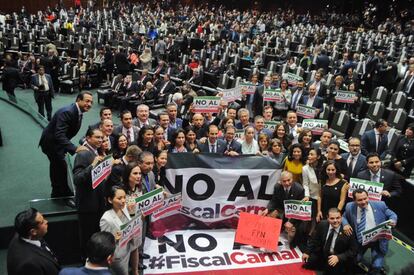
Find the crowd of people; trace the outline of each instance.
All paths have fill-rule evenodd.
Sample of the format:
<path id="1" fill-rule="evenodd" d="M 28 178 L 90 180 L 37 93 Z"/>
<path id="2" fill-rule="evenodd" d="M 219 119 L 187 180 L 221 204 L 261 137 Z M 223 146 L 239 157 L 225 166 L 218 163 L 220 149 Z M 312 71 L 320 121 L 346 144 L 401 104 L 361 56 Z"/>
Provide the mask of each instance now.
<path id="1" fill-rule="evenodd" d="M 134 275 L 143 269 L 143 240 L 133 239 L 123 248 L 118 245 L 120 227 L 136 215 L 134 199 L 165 184 L 168 155 L 181 153 L 196 154 L 214 153 L 217 157 L 256 156 L 272 159 L 277 170 L 283 171 L 267 208 L 259 214 L 283 219 L 283 228 L 291 245 L 302 249 L 306 268 L 323 270 L 329 274 L 352 274 L 357 260 L 360 269 L 371 274 L 384 274 L 384 258 L 387 252 L 387 241 L 381 240 L 362 247 L 360 232 L 390 219 L 390 226 L 396 226 L 398 216 L 389 208 L 394 208 L 402 191 L 401 182 L 411 175 L 414 164 L 414 123 L 406 123 L 395 145 L 390 146 L 387 135 L 389 120 L 381 118 L 372 123 L 374 128 L 357 136 L 347 135 L 348 151 L 344 152 L 335 132 L 328 129 L 318 133 L 301 125 L 303 118 L 296 112 L 299 105 L 315 108 L 315 118 L 331 119 L 334 113 L 344 110 L 357 118 L 364 118 L 364 100 L 380 85 L 391 94 L 401 92 L 408 102 L 414 94 L 414 67 L 412 30 L 398 31 L 386 27 L 376 30 L 359 29 L 347 32 L 341 28 L 315 24 L 310 17 L 287 12 L 232 11 L 217 7 L 203 8 L 179 6 L 172 11 L 164 1 L 158 5 L 117 3 L 110 10 L 68 9 L 58 6 L 32 16 L 24 12 L 6 17 L 4 29 L 12 35 L 27 28 L 27 37 L 17 44 L 18 61 L 10 50 L 4 57 L 3 88 L 15 103 L 14 89 L 19 84 L 33 89 L 39 112 L 51 122 L 43 131 L 40 145 L 50 162 L 52 198 L 74 196 L 67 181 L 66 153 L 76 154 L 73 168 L 76 207 L 78 211 L 82 257 L 88 270 L 103 264 L 117 274 L 127 274 L 130 267 Z M 10 274 L 26 274 L 27 268 L 37 267 L 43 271 L 38 274 L 58 274 L 59 266 L 51 250 L 43 247 L 43 238 L 47 231 L 47 222 L 37 210 L 30 209 L 16 216 L 16 229 L 19 237 L 13 240 L 9 250 L 8 269 Z M 199 113 L 194 111 L 193 101 L 195 97 L 210 94 L 221 97 L 227 89 L 244 82 L 254 87 L 253 93 L 241 88 L 241 97 L 234 102 L 221 101 L 218 113 Z M 112 89 L 105 91 L 105 106 L 101 108 L 99 121 L 89 127 L 79 146 L 71 140 L 79 131 L 84 113 L 92 108 L 94 92 L 85 90 L 109 82 Z M 284 218 L 283 201 L 287 199 L 312 201 L 312 222 Z M 63 92 L 67 83 L 61 78 L 68 74 L 81 91 L 73 104 L 60 109 L 52 115 L 52 99 L 59 90 Z M 370 202 L 366 191 L 357 189 L 353 194 L 353 202 L 347 197 L 351 177 L 384 184 L 381 202 Z M 114 158 L 112 172 L 103 184 L 92 189 L 91 170 L 109 154 Z M 28 244 L 37 246 L 52 259 L 53 265 L 39 261 L 22 262 L 12 256 Z M 29 32 L 36 26 L 34 44 L 44 45 L 44 52 L 22 52 L 30 41 Z M 270 102 L 264 100 L 264 90 L 279 89 L 281 100 Z M 339 91 L 354 92 L 353 103 L 338 102 L 335 97 Z M 367 265 L 361 260 L 368 247 L 372 253 L 372 263 Z M 285 77 L 288 72 L 300 78 L 293 82 Z M 155 115 L 151 112 L 156 106 L 166 108 Z M 102 240 L 102 248 L 96 248 L 97 239 Z M 99 235 L 99 231 L 110 232 L 114 238 L 104 234 Z M 326 109 L 331 111 L 331 116 L 323 117 Z M 118 110 L 120 114 L 118 122 L 113 115 Z M 267 128 L 268 122 L 274 122 L 274 128 Z M 149 224 L 145 218 L 144 231 Z M 66 42 L 71 47 L 61 48 Z M 391 159 L 387 165 L 381 161 Z"/>

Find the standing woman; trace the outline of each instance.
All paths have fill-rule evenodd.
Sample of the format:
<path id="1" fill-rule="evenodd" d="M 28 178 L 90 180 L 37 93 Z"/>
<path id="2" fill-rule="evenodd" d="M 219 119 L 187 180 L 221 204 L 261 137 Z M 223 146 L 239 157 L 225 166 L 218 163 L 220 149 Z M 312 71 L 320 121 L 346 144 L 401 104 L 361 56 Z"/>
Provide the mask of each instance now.
<path id="1" fill-rule="evenodd" d="M 254 130 L 253 126 L 247 126 L 244 131 L 244 140 L 241 145 L 241 148 L 242 154 L 251 154 L 255 155 L 260 152 L 260 150 L 257 142 L 254 138 L 254 134 L 255 130 Z"/>
<path id="2" fill-rule="evenodd" d="M 306 159 L 303 153 L 303 150 L 302 145 L 297 143 L 290 146 L 287 158 L 285 159 L 284 168 L 283 170 L 291 172 L 293 176 L 293 181 L 296 182 L 301 183 L 302 181 L 302 169 L 306 162 Z"/>
<path id="3" fill-rule="evenodd" d="M 299 135 L 298 137 L 298 141 L 302 146 L 305 157 L 306 159 L 307 157 L 309 152 L 312 147 L 312 135 L 311 130 L 307 129 L 303 129 Z"/>
<path id="4" fill-rule="evenodd" d="M 318 223 L 321 219 L 326 219 L 328 212 L 330 208 L 337 208 L 341 211 L 343 210 L 346 198 L 347 192 L 349 187 L 347 182 L 343 178 L 338 168 L 338 164 L 334 161 L 330 160 L 324 163 L 322 167 L 320 178 L 321 182 L 321 190 L 318 201 L 318 213 L 316 218 Z"/>
<path id="5" fill-rule="evenodd" d="M 346 175 L 347 171 L 347 164 L 345 159 L 341 157 L 339 153 L 340 149 L 340 145 L 338 141 L 334 140 L 331 140 L 328 145 L 327 150 L 327 152 L 324 157 L 324 160 L 331 160 L 337 163 L 337 168 L 338 166 L 339 171 L 343 176 L 344 177 Z"/>
<path id="6" fill-rule="evenodd" d="M 289 88 L 288 87 L 288 82 L 286 79 L 282 79 L 280 83 L 280 90 L 282 97 L 282 101 L 280 102 L 276 102 L 274 106 L 275 110 L 275 116 L 279 116 L 281 119 L 286 118 L 289 107 L 290 107 L 292 94 Z"/>
<path id="7" fill-rule="evenodd" d="M 137 144 L 139 148 L 143 151 L 147 151 L 152 153 L 154 154 L 156 148 L 153 140 L 154 134 L 153 128 L 147 125 L 143 125 L 145 126 L 142 126 L 138 134 Z"/>
<path id="8" fill-rule="evenodd" d="M 320 193 L 320 184 L 319 177 L 322 164 L 321 153 L 320 149 L 311 148 L 308 153 L 307 160 L 307 164 L 303 167 L 302 172 L 302 181 L 303 187 L 305 191 L 305 196 L 304 201 L 312 201 L 312 221 L 311 232 L 314 227 L 318 208 L 317 205 Z"/>
<path id="9" fill-rule="evenodd" d="M 171 139 L 171 143 L 168 149 L 168 152 L 171 153 L 182 153 L 187 152 L 187 150 L 185 146 L 185 131 L 182 129 L 180 128 L 175 131 L 174 132 Z"/>
<path id="10" fill-rule="evenodd" d="M 287 135 L 286 125 L 283 123 L 278 123 L 273 134 L 273 138 L 276 138 L 281 142 L 282 146 L 282 151 L 285 152 L 287 151 L 292 142 L 288 134 Z"/>
<path id="11" fill-rule="evenodd" d="M 166 175 L 165 166 L 166 168 L 168 154 L 166 150 L 162 150 L 164 151 L 158 151 L 155 155 L 155 164 L 153 170 L 154 175 L 156 184 L 157 184 L 163 187 L 166 179 Z"/>
<path id="12" fill-rule="evenodd" d="M 114 159 L 118 159 L 122 158 L 125 154 L 129 144 L 128 143 L 127 136 L 121 133 L 116 138 L 114 151 L 113 149 L 113 155 Z"/>
<path id="13" fill-rule="evenodd" d="M 111 265 L 111 268 L 114 274 L 119 275 L 128 275 L 129 263 L 131 258 L 131 267 L 134 275 L 138 275 L 138 247 L 140 240 L 137 238 L 132 239 L 123 247 L 119 247 L 119 241 L 121 237 L 121 226 L 131 220 L 131 219 L 126 202 L 126 194 L 123 188 L 116 185 L 112 186 L 107 197 L 107 200 L 111 208 L 104 213 L 100 221 L 100 225 L 101 231 L 109 232 L 113 234 L 117 242 L 116 248 L 114 254 L 114 259 Z"/>

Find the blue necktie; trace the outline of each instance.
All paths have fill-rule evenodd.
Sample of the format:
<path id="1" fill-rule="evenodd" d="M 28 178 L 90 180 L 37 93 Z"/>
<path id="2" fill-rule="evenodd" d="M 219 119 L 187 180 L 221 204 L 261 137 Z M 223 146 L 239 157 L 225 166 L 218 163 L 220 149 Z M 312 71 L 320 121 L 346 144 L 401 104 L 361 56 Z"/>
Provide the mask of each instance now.
<path id="1" fill-rule="evenodd" d="M 362 243 L 362 233 L 365 229 L 366 223 L 366 210 L 365 208 L 361 208 L 361 214 L 360 221 L 357 226 L 357 238 L 359 243 Z"/>

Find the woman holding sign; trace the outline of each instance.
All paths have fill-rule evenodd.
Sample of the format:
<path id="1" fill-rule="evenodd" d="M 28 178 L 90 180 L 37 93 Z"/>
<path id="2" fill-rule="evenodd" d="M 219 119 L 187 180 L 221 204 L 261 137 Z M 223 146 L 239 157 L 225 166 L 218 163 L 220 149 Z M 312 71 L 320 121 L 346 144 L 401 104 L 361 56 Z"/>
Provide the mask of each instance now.
<path id="1" fill-rule="evenodd" d="M 132 238 L 125 246 L 121 246 L 120 242 L 122 235 L 121 226 L 129 222 L 131 219 L 126 202 L 126 194 L 123 188 L 116 185 L 111 188 L 107 198 L 108 203 L 111 205 L 111 209 L 105 212 L 100 221 L 100 225 L 101 231 L 111 232 L 114 235 L 117 242 L 113 261 L 111 268 L 114 274 L 119 275 L 129 275 L 128 271 L 130 259 L 131 259 L 131 267 L 134 275 L 138 275 L 138 247 L 140 238 Z"/>
<path id="2" fill-rule="evenodd" d="M 344 180 L 339 170 L 338 164 L 334 161 L 329 160 L 323 164 L 321 173 L 320 177 L 322 185 L 318 201 L 318 213 L 316 218 L 318 222 L 323 219 L 326 219 L 329 208 L 338 208 L 341 212 L 344 207 L 347 194 L 349 188 L 349 184 Z"/>
<path id="3" fill-rule="evenodd" d="M 280 87 L 281 99 L 283 99 L 279 102 L 275 102 L 274 109 L 275 107 L 275 116 L 278 116 L 282 119 L 286 118 L 287 114 L 289 108 L 291 103 L 292 93 L 290 89 L 288 87 L 288 80 L 286 79 L 282 79 L 280 83 Z"/>

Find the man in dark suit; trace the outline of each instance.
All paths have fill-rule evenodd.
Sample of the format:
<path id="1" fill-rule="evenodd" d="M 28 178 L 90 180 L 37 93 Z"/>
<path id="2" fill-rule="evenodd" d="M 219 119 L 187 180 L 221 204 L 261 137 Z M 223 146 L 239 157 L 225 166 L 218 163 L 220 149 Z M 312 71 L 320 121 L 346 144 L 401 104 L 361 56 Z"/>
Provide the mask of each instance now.
<path id="1" fill-rule="evenodd" d="M 215 124 L 210 124 L 208 128 L 208 136 L 207 140 L 203 143 L 202 142 L 198 142 L 198 146 L 200 153 L 217 153 L 222 154 L 226 151 L 227 147 L 226 148 L 226 143 L 224 140 L 218 139 L 218 128 Z"/>
<path id="2" fill-rule="evenodd" d="M 176 86 L 174 82 L 170 79 L 170 75 L 166 74 L 165 73 L 163 81 L 160 87 L 161 87 L 157 96 L 159 100 L 163 99 L 163 101 L 159 103 L 165 103 L 168 98 L 169 95 L 174 93 Z"/>
<path id="3" fill-rule="evenodd" d="M 388 125 L 384 119 L 379 119 L 375 124 L 374 129 L 366 132 L 361 137 L 362 152 L 366 157 L 369 153 L 373 153 L 375 152 L 379 154 L 381 158 L 384 158 L 387 152 L 388 148 L 388 139 L 386 133 Z"/>
<path id="4" fill-rule="evenodd" d="M 74 178 L 74 182 L 76 189 L 76 205 L 78 210 L 78 214 L 80 233 L 80 240 L 82 256 L 86 256 L 86 243 L 92 235 L 94 233 L 100 231 L 99 225 L 99 221 L 105 210 L 105 204 L 104 183 L 102 183 L 95 188 L 92 187 L 92 178 L 91 174 L 92 170 L 99 162 L 103 160 L 103 156 L 99 155 L 98 150 L 101 146 L 103 141 L 103 133 L 98 129 L 89 129 L 86 134 L 86 139 L 84 146 L 88 149 L 78 153 L 75 158 L 73 172 Z"/>
<path id="5" fill-rule="evenodd" d="M 323 108 L 323 98 L 319 96 L 316 96 L 316 87 L 315 85 L 311 85 L 309 88 L 309 95 L 307 95 L 303 96 L 301 101 L 299 102 L 304 105 L 311 107 L 316 108 L 316 113 L 315 117 L 319 117 L 317 116 L 322 112 Z"/>
<path id="6" fill-rule="evenodd" d="M 166 107 L 168 115 L 170 120 L 169 127 L 176 129 L 183 128 L 182 123 L 183 125 L 183 121 L 182 119 L 177 117 L 177 105 L 174 103 L 168 103 Z"/>
<path id="7" fill-rule="evenodd" d="M 30 208 L 16 215 L 14 228 L 17 233 L 11 241 L 9 245 L 7 256 L 7 270 L 9 275 L 25 275 L 29 274 L 38 275 L 57 275 L 60 269 L 59 263 L 53 253 L 44 241 L 44 237 L 47 233 L 48 227 L 48 221 L 44 219 L 43 215 L 33 208 Z"/>
<path id="8" fill-rule="evenodd" d="M 322 49 L 316 60 L 316 69 L 320 69 L 321 68 L 323 69 L 325 74 L 327 74 L 329 71 L 329 67 L 330 61 L 329 57 L 328 57 L 325 49 Z"/>
<path id="9" fill-rule="evenodd" d="M 265 76 L 264 78 L 263 85 L 258 86 L 255 90 L 253 97 L 251 109 L 253 113 L 254 114 L 249 114 L 254 117 L 258 115 L 262 115 L 263 111 L 263 107 L 269 105 L 273 107 L 273 106 L 274 105 L 269 102 L 264 102 L 263 99 L 263 94 L 265 89 L 271 89 L 271 77 L 269 76 Z M 249 108 L 248 103 L 246 100 L 246 108 Z"/>
<path id="10" fill-rule="evenodd" d="M 16 103 L 16 99 L 14 91 L 18 84 L 20 80 L 19 70 L 16 68 L 12 66 L 12 62 L 7 60 L 5 63 L 5 67 L 4 67 L 2 76 L 3 90 L 8 94 L 9 100 Z"/>
<path id="11" fill-rule="evenodd" d="M 87 261 L 83 267 L 75 268 L 77 267 L 70 267 L 62 269 L 59 273 L 59 275 L 111 275 L 111 273 L 108 268 L 112 263 L 116 246 L 115 239 L 114 235 L 108 232 L 100 232 L 94 233 L 87 243 Z"/>
<path id="12" fill-rule="evenodd" d="M 389 225 L 393 227 L 397 224 L 397 215 L 391 210 L 387 206 L 383 201 L 369 201 L 367 190 L 359 189 L 353 190 L 353 196 L 354 202 L 351 202 L 346 205 L 342 221 L 344 233 L 349 236 L 353 234 L 357 236 L 358 246 L 358 250 L 357 261 L 359 266 L 364 266 L 361 262 L 365 253 L 369 249 L 371 249 L 371 269 L 369 274 L 377 275 L 382 274 L 386 274 L 383 268 L 385 256 L 388 250 L 388 239 L 380 239 L 374 242 L 372 242 L 362 247 L 362 232 L 372 228 L 379 224 L 389 220 L 391 220 Z"/>
<path id="13" fill-rule="evenodd" d="M 38 112 L 44 117 L 44 110 L 46 107 L 47 118 L 50 122 L 52 114 L 52 98 L 54 98 L 54 89 L 53 82 L 51 76 L 45 73 L 45 67 L 40 66 L 38 70 L 38 74 L 34 74 L 31 78 L 31 86 L 34 91 L 34 97 L 36 102 L 38 106 Z"/>
<path id="14" fill-rule="evenodd" d="M 347 166 L 347 172 L 345 175 L 345 179 L 349 181 L 350 178 L 354 178 L 357 177 L 358 173 L 366 169 L 367 169 L 367 165 L 366 158 L 361 152 L 361 143 L 360 139 L 355 137 L 351 137 L 348 141 L 348 143 L 349 153 L 345 153 L 341 154 L 341 157 L 346 160 Z"/>
<path id="15" fill-rule="evenodd" d="M 115 63 L 117 69 L 119 74 L 121 74 L 125 77 L 127 74 L 130 68 L 130 65 L 128 61 L 127 56 L 125 52 L 125 49 L 119 49 L 115 55 L 114 59 Z"/>
<path id="16" fill-rule="evenodd" d="M 305 81 L 301 80 L 297 82 L 297 86 L 292 95 L 292 97 L 290 109 L 296 111 L 296 108 L 299 103 L 302 99 L 303 97 L 306 93 L 304 89 L 305 85 Z"/>
<path id="17" fill-rule="evenodd" d="M 231 126 L 227 126 L 224 130 L 224 139 L 223 139 L 226 143 L 226 149 L 224 153 L 225 155 L 232 156 L 236 156 L 242 154 L 241 149 L 241 144 L 237 141 L 234 139 L 235 135 L 236 129 L 234 126 L 230 125 Z"/>
<path id="18" fill-rule="evenodd" d="M 357 177 L 366 180 L 375 182 L 379 182 L 384 184 L 383 188 L 382 195 L 383 200 L 387 201 L 390 197 L 399 197 L 402 191 L 400 180 L 401 180 L 399 175 L 392 171 L 381 167 L 381 161 L 377 153 L 371 153 L 366 156 L 367 165 L 368 169 L 359 172 Z"/>
<path id="19" fill-rule="evenodd" d="M 357 253 L 358 246 L 354 235 L 348 236 L 343 233 L 342 219 L 341 212 L 336 208 L 331 208 L 328 212 L 327 220 L 321 221 L 317 226 L 310 239 L 302 257 L 304 263 L 303 267 L 307 269 L 318 270 L 323 270 L 325 274 L 345 275 L 352 274 L 354 259 Z"/>
<path id="20" fill-rule="evenodd" d="M 82 150 L 86 150 L 85 146 L 76 146 L 69 140 L 77 134 L 81 126 L 83 114 L 91 108 L 93 102 L 93 98 L 90 92 L 84 91 L 79 94 L 76 99 L 76 103 L 62 108 L 57 111 L 48 125 L 43 131 L 39 144 L 42 150 L 42 152 L 46 154 L 50 162 L 50 176 L 52 187 L 52 192 L 51 197 L 57 197 L 72 196 L 73 194 L 68 185 L 67 180 L 67 165 L 65 159 L 66 152 L 72 155 Z"/>
<path id="21" fill-rule="evenodd" d="M 410 64 L 409 69 L 405 78 L 403 86 L 403 90 L 407 95 L 412 97 L 414 94 L 414 64 Z"/>
<path id="22" fill-rule="evenodd" d="M 368 57 L 364 63 L 363 68 L 363 79 L 365 82 L 365 89 L 364 89 L 369 95 L 372 89 L 372 82 L 375 71 L 379 62 L 379 58 L 375 55 L 375 53 L 374 49 L 369 49 Z"/>
<path id="23" fill-rule="evenodd" d="M 113 135 L 116 139 L 118 135 L 123 134 L 127 137 L 128 143 L 129 145 L 136 144 L 138 139 L 139 128 L 133 125 L 133 121 L 131 112 L 127 110 L 126 110 L 122 112 L 120 116 L 121 120 L 121 125 L 118 126 L 114 128 Z"/>
<path id="24" fill-rule="evenodd" d="M 323 79 L 323 74 L 319 71 L 315 73 L 315 79 L 309 82 L 307 86 L 308 87 L 308 91 L 311 85 L 315 85 L 316 87 L 316 95 L 325 99 L 328 100 L 327 95 L 327 87 L 325 79 Z"/>

